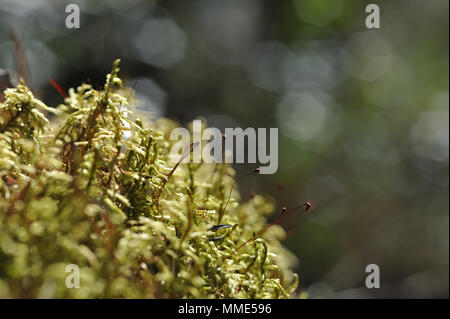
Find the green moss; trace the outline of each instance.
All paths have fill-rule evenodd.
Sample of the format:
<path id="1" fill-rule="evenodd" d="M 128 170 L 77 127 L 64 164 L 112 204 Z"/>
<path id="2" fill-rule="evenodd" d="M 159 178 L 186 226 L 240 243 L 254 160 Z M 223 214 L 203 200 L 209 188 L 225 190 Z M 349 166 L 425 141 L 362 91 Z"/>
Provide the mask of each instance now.
<path id="1" fill-rule="evenodd" d="M 181 164 L 171 173 L 176 164 L 170 161 L 169 152 L 173 142 L 169 138 L 169 132 L 178 124 L 167 119 L 149 122 L 128 112 L 134 103 L 133 91 L 122 87 L 117 59 L 102 91 L 85 84 L 70 92 L 64 103 L 56 108 L 50 108 L 36 98 L 23 83 L 4 92 L 5 100 L 0 107 L 0 297 L 125 298 L 287 298 L 296 287 L 297 277 L 290 270 L 295 259 L 280 243 L 285 231 L 275 225 L 260 238 L 231 254 L 243 241 L 266 225 L 266 218 L 273 210 L 272 199 L 257 195 L 241 205 L 235 200 L 239 195 L 236 189 L 220 223 L 235 226 L 210 230 L 217 223 L 233 181 L 234 170 L 228 164 Z M 77 264 L 80 268 L 80 288 L 66 288 L 67 264 Z M 44 113 L 53 113 L 48 121 Z"/>

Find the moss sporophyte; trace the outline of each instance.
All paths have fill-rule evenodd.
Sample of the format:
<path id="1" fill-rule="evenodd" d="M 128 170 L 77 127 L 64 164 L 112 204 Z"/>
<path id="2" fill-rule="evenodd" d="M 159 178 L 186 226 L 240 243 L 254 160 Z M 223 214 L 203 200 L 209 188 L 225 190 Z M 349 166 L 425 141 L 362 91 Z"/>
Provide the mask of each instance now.
<path id="1" fill-rule="evenodd" d="M 267 218 L 274 210 L 274 199 L 267 196 L 255 195 L 247 202 L 239 204 L 232 166 L 226 163 L 182 163 L 182 157 L 177 163 L 170 159 L 170 150 L 173 144 L 168 135 L 178 124 L 166 118 L 151 122 L 131 111 L 136 102 L 132 90 L 123 87 L 119 75 L 119 60 L 116 60 L 103 88 L 99 90 L 86 83 L 69 90 L 63 104 L 50 108 L 35 97 L 23 82 L 13 88 L 6 88 L 0 110 L 0 297 L 89 298 L 289 298 L 296 289 L 298 278 L 291 270 L 297 259 L 279 243 L 285 236 L 284 230 L 276 224 L 266 229 Z M 66 283 L 66 265 L 78 265 L 80 275 L 79 288 L 67 288 Z M 196 145 L 186 145 L 188 156 Z"/>

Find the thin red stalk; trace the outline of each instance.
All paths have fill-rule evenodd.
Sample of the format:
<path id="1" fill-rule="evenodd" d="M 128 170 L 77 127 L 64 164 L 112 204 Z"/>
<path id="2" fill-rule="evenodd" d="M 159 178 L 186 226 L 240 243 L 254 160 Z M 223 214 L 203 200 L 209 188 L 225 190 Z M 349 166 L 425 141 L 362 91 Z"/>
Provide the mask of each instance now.
<path id="1" fill-rule="evenodd" d="M 65 92 L 61 87 L 56 81 L 53 77 L 50 77 L 50 84 L 56 89 L 63 99 L 67 98 L 67 94 Z"/>
<path id="2" fill-rule="evenodd" d="M 260 169 L 259 167 L 254 170 L 244 175 L 237 178 L 233 183 L 230 189 L 227 201 L 225 205 L 221 211 L 219 215 L 219 219 L 218 224 L 220 224 L 225 211 L 229 203 L 233 189 L 237 183 L 243 179 L 260 171 Z"/>
<path id="3" fill-rule="evenodd" d="M 307 212 L 312 206 L 310 202 L 306 202 L 302 204 L 298 206 L 297 206 L 286 212 L 286 207 L 283 207 L 280 212 L 279 217 L 273 222 L 265 227 L 261 230 L 257 232 L 255 236 L 250 238 L 233 251 L 230 255 L 231 256 L 239 250 L 248 243 L 252 241 L 256 240 L 256 238 L 262 234 L 274 225 L 279 224 L 281 220 L 289 214 L 300 208 L 304 206 L 305 208 L 305 212 Z"/>
<path id="4" fill-rule="evenodd" d="M 222 136 L 222 164 L 225 163 L 225 142 L 226 136 L 224 133 L 220 136 Z M 214 169 L 209 179 L 209 182 L 212 183 L 213 179 L 214 176 L 217 171 L 219 163 L 220 162 L 216 162 L 215 168 Z M 208 189 L 208 195 L 209 193 L 210 189 L 209 191 Z"/>
<path id="5" fill-rule="evenodd" d="M 191 144 L 190 145 L 189 150 L 185 151 L 184 155 L 183 153 L 182 155 L 176 164 L 167 176 L 167 177 L 163 182 L 162 186 L 160 187 L 157 197 L 158 201 L 161 194 L 161 193 L 165 186 L 167 182 L 184 159 L 188 156 L 193 152 L 194 148 L 200 144 L 200 142 L 195 142 Z"/>
<path id="6" fill-rule="evenodd" d="M 303 206 L 305 207 L 305 209 L 303 213 L 302 214 L 301 213 L 299 218 L 300 218 L 306 214 L 304 213 L 306 213 L 312 208 L 312 204 L 309 202 L 307 202 L 299 206 L 293 209 L 297 209 Z M 279 220 L 277 224 L 281 225 L 279 226 L 285 225 L 286 220 L 284 219 L 280 220 Z"/>

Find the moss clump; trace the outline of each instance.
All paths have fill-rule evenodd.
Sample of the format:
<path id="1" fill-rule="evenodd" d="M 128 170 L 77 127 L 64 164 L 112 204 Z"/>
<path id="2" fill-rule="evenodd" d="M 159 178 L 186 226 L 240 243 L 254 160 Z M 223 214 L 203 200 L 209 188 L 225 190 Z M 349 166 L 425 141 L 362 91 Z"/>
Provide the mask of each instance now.
<path id="1" fill-rule="evenodd" d="M 234 170 L 227 164 L 182 164 L 171 174 L 176 163 L 170 162 L 169 151 L 172 144 L 168 134 L 177 124 L 165 118 L 152 123 L 136 118 L 128 111 L 133 100 L 133 91 L 123 88 L 118 73 L 119 69 L 116 61 L 103 89 L 98 91 L 86 84 L 70 91 L 65 103 L 53 109 L 36 99 L 24 83 L 4 91 L 5 100 L 0 105 L 0 297 L 95 298 L 287 298 L 296 286 L 297 278 L 289 269 L 296 259 L 279 244 L 285 232 L 276 225 L 259 238 L 232 254 L 239 245 L 266 224 L 266 216 L 272 212 L 273 206 L 270 199 L 255 195 L 248 203 L 239 204 L 234 200 L 239 194 L 235 191 L 220 223 L 235 226 L 219 229 L 215 228 L 233 182 Z M 80 288 L 66 288 L 66 266 L 74 263 L 80 268 Z M 43 113 L 51 113 L 49 121 Z"/>

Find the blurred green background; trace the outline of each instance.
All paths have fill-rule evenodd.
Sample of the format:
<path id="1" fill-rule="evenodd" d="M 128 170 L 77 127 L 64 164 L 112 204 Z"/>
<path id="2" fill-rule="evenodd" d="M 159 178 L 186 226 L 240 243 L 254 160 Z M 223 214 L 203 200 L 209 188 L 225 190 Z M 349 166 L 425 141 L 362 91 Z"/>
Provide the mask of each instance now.
<path id="1" fill-rule="evenodd" d="M 294 217 L 287 222 L 288 236 L 284 244 L 297 255 L 301 287 L 313 298 L 426 298 L 449 296 L 449 110 L 448 0 L 426 1 L 289 0 L 283 1 L 231 0 L 156 1 L 131 0 L 127 1 L 112 0 L 102 1 L 0 0 L 0 68 L 7 69 L 17 77 L 17 65 L 9 31 L 13 30 L 22 44 L 30 70 L 29 82 L 36 93 L 50 105 L 57 105 L 62 99 L 48 81 L 52 75 L 65 90 L 88 80 L 95 85 L 101 85 L 115 58 L 122 58 L 121 71 L 129 86 L 135 84 L 138 96 L 156 117 L 167 116 L 185 124 L 200 116 L 206 117 L 209 125 L 222 129 L 226 127 L 279 127 L 279 167 L 277 174 L 254 177 L 239 184 L 243 200 L 252 192 L 271 194 L 281 182 L 284 188 L 277 192 L 277 205 L 293 206 L 307 199 L 315 204 L 313 214 L 299 221 Z M 375 2 L 381 7 L 381 29 L 365 28 L 365 6 Z M 81 29 L 65 28 L 65 7 L 70 3 L 77 3 L 81 10 Z M 373 263 L 379 265 L 381 273 L 381 289 L 365 288 L 365 266 Z M 235 164 L 238 173 L 247 171 L 250 166 Z"/>

